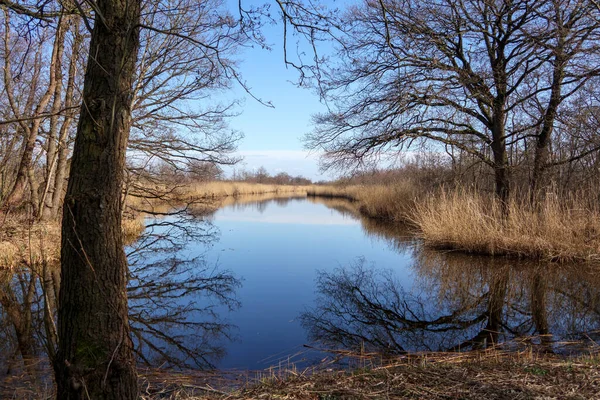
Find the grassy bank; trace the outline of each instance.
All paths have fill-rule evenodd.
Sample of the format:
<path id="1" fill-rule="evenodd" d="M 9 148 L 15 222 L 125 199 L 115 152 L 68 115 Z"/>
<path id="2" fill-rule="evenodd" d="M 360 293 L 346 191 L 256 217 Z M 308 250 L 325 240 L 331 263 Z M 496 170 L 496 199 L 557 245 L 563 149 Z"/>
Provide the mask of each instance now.
<path id="1" fill-rule="evenodd" d="M 600 261 L 600 213 L 585 196 L 565 198 L 549 195 L 539 206 L 533 207 L 526 201 L 512 200 L 509 205 L 510 212 L 508 218 L 503 217 L 500 204 L 493 195 L 484 195 L 460 189 L 449 191 L 439 190 L 435 192 L 424 194 L 408 183 L 399 183 L 394 185 L 330 186 L 317 186 L 309 188 L 307 192 L 309 196 L 346 199 L 356 203 L 352 206 L 360 213 L 369 217 L 409 223 L 414 229 L 415 234 L 422 238 L 427 245 L 438 248 L 459 250 L 471 253 L 491 255 L 506 255 L 562 262 L 581 261 Z"/>
<path id="2" fill-rule="evenodd" d="M 144 230 L 144 210 L 154 212 L 168 212 L 179 205 L 189 203 L 193 204 L 199 214 L 213 211 L 217 208 L 240 200 L 241 195 L 247 201 L 262 201 L 274 198 L 282 198 L 296 195 L 305 196 L 307 188 L 303 186 L 255 184 L 240 182 L 209 182 L 207 183 L 195 183 L 179 187 L 171 196 L 166 196 L 170 201 L 159 198 L 128 197 L 126 212 L 122 222 L 122 230 L 125 244 L 130 244 L 137 240 Z M 41 262 L 56 263 L 60 255 L 60 221 L 40 222 L 31 221 L 26 215 L 16 213 L 9 216 L 0 223 L 0 269 L 9 269 L 25 265 L 33 265 Z M 153 188 L 156 192 L 160 192 L 162 188 Z"/>
<path id="3" fill-rule="evenodd" d="M 317 372 L 292 370 L 258 373 L 235 376 L 230 385 L 239 386 L 234 389 L 228 388 L 226 379 L 218 380 L 214 374 L 201 374 L 193 376 L 154 373 L 146 375 L 144 381 L 147 386 L 156 389 L 158 393 L 149 392 L 145 399 L 273 399 L 319 399 L 326 400 L 375 399 L 424 399 L 428 400 L 459 399 L 600 399 L 600 374 L 597 357 L 586 357 L 567 359 L 527 352 L 519 353 L 505 353 L 497 351 L 487 351 L 479 353 L 459 354 L 431 354 L 387 361 L 384 365 L 342 369 L 325 369 Z"/>
<path id="4" fill-rule="evenodd" d="M 312 186 L 307 189 L 307 195 L 311 197 L 318 197 L 343 199 L 356 202 L 355 207 L 361 214 L 371 218 L 384 219 L 394 221 L 406 221 L 414 209 L 413 205 L 418 193 L 417 189 L 409 182 L 399 182 L 392 185 L 360 185 L 338 186 Z"/>
<path id="5" fill-rule="evenodd" d="M 281 185 L 274 185 L 253 183 L 222 181 L 216 182 L 196 183 L 183 187 L 180 191 L 182 196 L 186 198 L 196 199 L 234 197 L 250 195 L 285 194 L 300 194 L 305 195 L 307 191 L 307 186 Z"/>
<path id="6" fill-rule="evenodd" d="M 12 269 L 21 266 L 31 266 L 43 263 L 56 264 L 60 256 L 60 243 L 61 237 L 60 226 L 59 222 L 31 222 L 17 214 L 6 219 L 0 228 L 0 269 Z M 125 218 L 122 222 L 122 231 L 125 244 L 133 243 L 145 229 L 143 215 L 136 215 Z"/>
<path id="7" fill-rule="evenodd" d="M 530 206 L 527 202 L 511 201 L 509 205 L 510 212 L 507 218 L 503 218 L 500 204 L 495 199 L 464 191 L 442 192 L 435 196 L 430 196 L 420 203 L 416 203 L 411 221 L 419 228 L 420 234 L 429 245 L 441 248 L 457 249 L 473 253 L 496 255 L 513 255 L 561 262 L 580 261 L 600 261 L 600 212 L 587 206 L 588 202 L 581 198 L 559 199 L 554 196 L 548 196 L 538 208 Z"/>
<path id="8" fill-rule="evenodd" d="M 358 359 L 349 367 L 329 367 L 325 364 L 302 370 L 294 368 L 257 371 L 184 371 L 139 369 L 140 400 L 218 400 L 269 399 L 310 400 L 408 399 L 438 400 L 455 399 L 525 400 L 554 399 L 600 399 L 600 359 L 595 355 L 566 358 L 532 351 L 528 349 L 517 353 L 493 350 L 465 353 L 429 353 L 384 360 L 376 356 L 368 355 Z M 50 381 L 33 381 L 26 375 L 13 374 L 2 379 L 0 397 L 28 400 L 49 399 L 54 397 L 54 390 Z M 46 376 L 51 378 L 51 372 L 46 365 Z"/>

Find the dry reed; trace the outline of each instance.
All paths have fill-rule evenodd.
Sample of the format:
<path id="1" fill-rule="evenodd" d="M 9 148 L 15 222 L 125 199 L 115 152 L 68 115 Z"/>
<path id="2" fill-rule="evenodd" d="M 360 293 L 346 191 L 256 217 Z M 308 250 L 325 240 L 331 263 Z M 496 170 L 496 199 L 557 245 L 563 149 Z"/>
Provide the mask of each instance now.
<path id="1" fill-rule="evenodd" d="M 579 260 L 600 261 L 600 211 L 586 207 L 584 199 L 576 197 L 562 200 L 550 195 L 538 206 L 532 207 L 526 202 L 511 201 L 509 205 L 509 213 L 507 217 L 503 217 L 501 204 L 492 196 L 487 196 L 463 190 L 456 190 L 451 192 L 443 191 L 416 204 L 411 220 L 419 228 L 420 234 L 427 244 L 435 247 L 456 249 L 472 253 L 496 255 L 510 255 L 562 262 Z"/>
<path id="2" fill-rule="evenodd" d="M 290 370 L 285 373 L 263 374 L 255 373 L 255 380 L 248 376 L 230 374 L 231 380 L 215 384 L 214 376 L 198 375 L 189 379 L 180 374 L 172 378 L 167 374 L 153 374 L 144 378 L 145 385 L 161 389 L 157 393 L 147 392 L 143 399 L 230 399 L 295 399 L 299 400 L 320 399 L 422 399 L 431 400 L 459 398 L 466 399 L 600 399 L 600 372 L 597 367 L 598 359 L 594 357 L 563 359 L 558 357 L 536 353 L 528 349 L 518 353 L 493 350 L 465 353 L 428 353 L 381 361 L 380 357 L 360 357 L 361 363 L 352 368 L 308 368 L 304 370 Z"/>
<path id="3" fill-rule="evenodd" d="M 404 221 L 410 213 L 417 195 L 417 190 L 411 182 L 407 181 L 399 181 L 394 184 L 388 185 L 360 185 L 338 186 L 313 186 L 307 189 L 307 196 L 345 199 L 358 202 L 358 208 L 361 214 L 372 218 L 385 219 L 395 221 Z"/>
<path id="4" fill-rule="evenodd" d="M 234 197 L 244 195 L 273 194 L 290 193 L 299 193 L 306 194 L 307 186 L 280 185 L 260 184 L 256 183 L 234 182 L 219 181 L 215 182 L 196 183 L 188 185 L 179 190 L 185 198 L 207 198 Z"/>

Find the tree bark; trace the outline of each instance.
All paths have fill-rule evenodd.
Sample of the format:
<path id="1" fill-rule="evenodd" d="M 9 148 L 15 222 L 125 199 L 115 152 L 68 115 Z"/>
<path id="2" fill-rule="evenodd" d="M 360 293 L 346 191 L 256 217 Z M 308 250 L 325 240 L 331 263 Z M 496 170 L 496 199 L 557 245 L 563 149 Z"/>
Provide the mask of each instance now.
<path id="1" fill-rule="evenodd" d="M 510 193 L 510 183 L 508 163 L 508 158 L 506 148 L 505 130 L 504 121 L 505 115 L 503 111 L 496 111 L 494 118 L 492 129 L 492 137 L 493 139 L 491 145 L 493 154 L 495 183 L 495 191 L 497 198 L 501 201 L 502 212 L 504 216 L 507 216 L 509 211 L 508 204 Z M 497 106 L 502 109 L 503 105 Z"/>
<path id="2" fill-rule="evenodd" d="M 61 400 L 84 399 L 138 399 L 136 368 L 128 318 L 127 291 L 127 261 L 124 253 L 121 229 L 121 192 L 126 149 L 131 123 L 131 100 L 139 38 L 140 0 L 98 0 L 84 84 L 83 101 L 73 153 L 68 186 L 63 208 L 61 262 L 61 282 L 58 317 L 59 347 L 54 365 L 57 385 L 57 398 Z"/>

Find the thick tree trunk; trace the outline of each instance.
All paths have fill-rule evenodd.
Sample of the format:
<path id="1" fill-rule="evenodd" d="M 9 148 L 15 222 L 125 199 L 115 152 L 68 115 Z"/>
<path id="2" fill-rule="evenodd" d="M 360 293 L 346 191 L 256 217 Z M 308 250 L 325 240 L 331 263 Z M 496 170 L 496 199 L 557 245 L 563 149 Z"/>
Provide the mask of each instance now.
<path id="1" fill-rule="evenodd" d="M 543 190 L 546 186 L 546 176 L 545 172 L 547 163 L 549 158 L 549 150 L 550 136 L 542 132 L 537 137 L 532 175 L 530 183 L 530 201 L 532 205 L 538 205 L 543 199 Z"/>
<path id="2" fill-rule="evenodd" d="M 82 399 L 136 399 L 138 395 L 136 370 L 128 318 L 127 291 L 127 261 L 124 254 L 121 230 L 121 204 L 120 199 L 127 142 L 131 123 L 131 99 L 139 37 L 140 0 L 99 0 L 84 83 L 83 102 L 75 143 L 68 186 L 63 208 L 61 266 L 61 282 L 58 317 L 59 347 L 54 365 L 57 385 L 57 398 L 61 400 Z"/>

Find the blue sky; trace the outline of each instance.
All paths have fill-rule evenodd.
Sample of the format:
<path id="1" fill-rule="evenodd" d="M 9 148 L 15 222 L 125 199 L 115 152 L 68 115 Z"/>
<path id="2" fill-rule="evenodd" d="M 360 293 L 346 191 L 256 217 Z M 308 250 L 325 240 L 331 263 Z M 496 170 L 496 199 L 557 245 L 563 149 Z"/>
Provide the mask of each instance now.
<path id="1" fill-rule="evenodd" d="M 330 174 L 322 175 L 318 172 L 317 154 L 308 154 L 303 148 L 301 138 L 311 130 L 311 115 L 325 111 L 325 106 L 320 103 L 318 96 L 311 90 L 298 88 L 294 83 L 298 78 L 298 73 L 293 67 L 285 67 L 283 49 L 283 29 L 281 25 L 265 26 L 264 35 L 272 50 L 265 50 L 257 46 L 245 49 L 238 55 L 241 61 L 239 70 L 244 80 L 252 89 L 253 95 L 265 101 L 271 102 L 275 108 L 266 107 L 245 93 L 239 85 L 233 89 L 233 97 L 246 99 L 240 109 L 242 114 L 229 120 L 231 128 L 244 132 L 245 138 L 238 144 L 239 154 L 244 157 L 244 161 L 235 167 L 251 170 L 263 166 L 271 173 L 284 171 L 294 175 L 302 175 L 315 180 L 330 178 Z M 289 51 L 295 53 L 295 38 L 288 40 Z M 235 1 L 231 10 L 236 14 L 237 1 Z M 274 0 L 270 10 L 275 11 Z"/>

